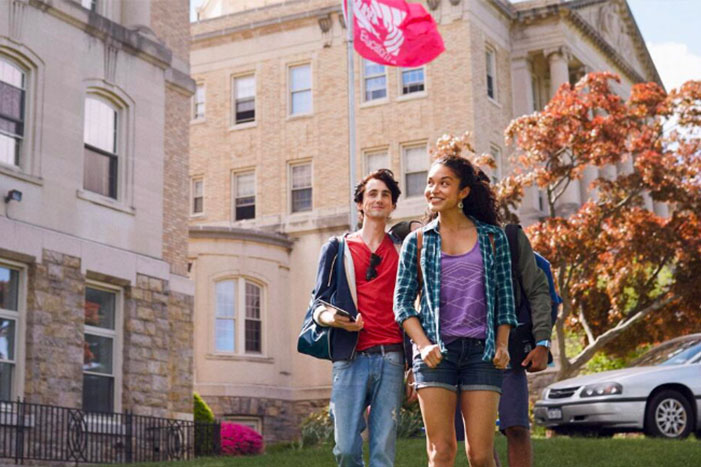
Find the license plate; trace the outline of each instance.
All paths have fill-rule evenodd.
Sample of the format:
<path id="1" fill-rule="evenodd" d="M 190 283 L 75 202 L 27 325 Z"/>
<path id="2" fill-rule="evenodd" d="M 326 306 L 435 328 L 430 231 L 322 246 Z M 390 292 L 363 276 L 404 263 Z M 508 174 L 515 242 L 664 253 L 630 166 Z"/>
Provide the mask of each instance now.
<path id="1" fill-rule="evenodd" d="M 549 408 L 547 411 L 547 418 L 551 420 L 560 419 L 562 418 L 562 410 L 559 408 Z"/>

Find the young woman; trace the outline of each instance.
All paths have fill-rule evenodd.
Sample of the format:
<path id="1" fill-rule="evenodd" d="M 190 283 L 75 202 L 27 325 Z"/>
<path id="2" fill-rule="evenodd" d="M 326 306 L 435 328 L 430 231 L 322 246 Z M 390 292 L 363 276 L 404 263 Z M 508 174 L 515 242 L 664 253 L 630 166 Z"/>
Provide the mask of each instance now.
<path id="1" fill-rule="evenodd" d="M 454 424 L 455 407 L 459 397 L 465 428 L 467 455 L 471 466 L 494 466 L 493 441 L 503 371 L 509 362 L 508 339 L 510 328 L 517 325 L 512 289 L 509 247 L 505 234 L 499 227 L 494 195 L 475 167 L 466 159 L 455 156 L 444 156 L 434 162 L 429 172 L 425 194 L 431 213 L 431 223 L 407 236 L 401 252 L 394 301 L 395 319 L 410 336 L 418 350 L 413 361 L 413 372 L 427 437 L 427 450 L 430 466 L 453 466 L 457 448 Z M 420 312 L 415 311 L 414 302 L 420 287 Z M 421 242 L 419 275 L 417 261 L 419 237 Z"/>

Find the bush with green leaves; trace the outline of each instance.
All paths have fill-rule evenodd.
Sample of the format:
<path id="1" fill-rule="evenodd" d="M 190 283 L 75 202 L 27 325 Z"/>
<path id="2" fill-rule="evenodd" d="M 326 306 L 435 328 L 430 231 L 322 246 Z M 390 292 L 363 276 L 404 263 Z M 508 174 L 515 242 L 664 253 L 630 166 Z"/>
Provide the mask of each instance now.
<path id="1" fill-rule="evenodd" d="M 193 395 L 193 399 L 194 405 L 193 409 L 194 421 L 202 423 L 213 423 L 215 419 L 213 412 L 211 409 L 196 391 Z"/>

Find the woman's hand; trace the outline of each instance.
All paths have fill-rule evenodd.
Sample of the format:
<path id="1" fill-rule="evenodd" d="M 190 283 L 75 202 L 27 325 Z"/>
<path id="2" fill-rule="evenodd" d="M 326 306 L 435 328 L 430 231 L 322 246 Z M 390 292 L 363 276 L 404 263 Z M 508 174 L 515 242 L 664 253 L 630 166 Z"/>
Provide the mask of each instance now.
<path id="1" fill-rule="evenodd" d="M 496 348 L 495 355 L 493 359 L 493 363 L 497 369 L 506 369 L 507 366 L 510 360 L 510 357 L 508 351 L 508 345 L 500 345 L 498 344 Z"/>
<path id="2" fill-rule="evenodd" d="M 426 345 L 420 348 L 420 355 L 422 359 L 426 364 L 430 368 L 435 368 L 441 361 L 443 357 L 439 345 L 435 344 L 429 344 L 431 345 Z"/>

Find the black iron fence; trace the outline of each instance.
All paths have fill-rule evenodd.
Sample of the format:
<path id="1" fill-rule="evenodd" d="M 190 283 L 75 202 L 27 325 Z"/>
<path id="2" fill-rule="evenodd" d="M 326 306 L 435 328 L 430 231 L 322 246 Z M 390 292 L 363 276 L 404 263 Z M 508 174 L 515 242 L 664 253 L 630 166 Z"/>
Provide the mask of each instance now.
<path id="1" fill-rule="evenodd" d="M 190 421 L 135 415 L 131 413 L 91 413 L 76 409 L 22 402 L 0 402 L 0 458 L 11 459 L 18 463 L 29 460 L 75 463 L 125 463 L 192 459 L 199 456 L 212 456 L 221 454 L 220 437 L 220 423 L 206 424 Z"/>

